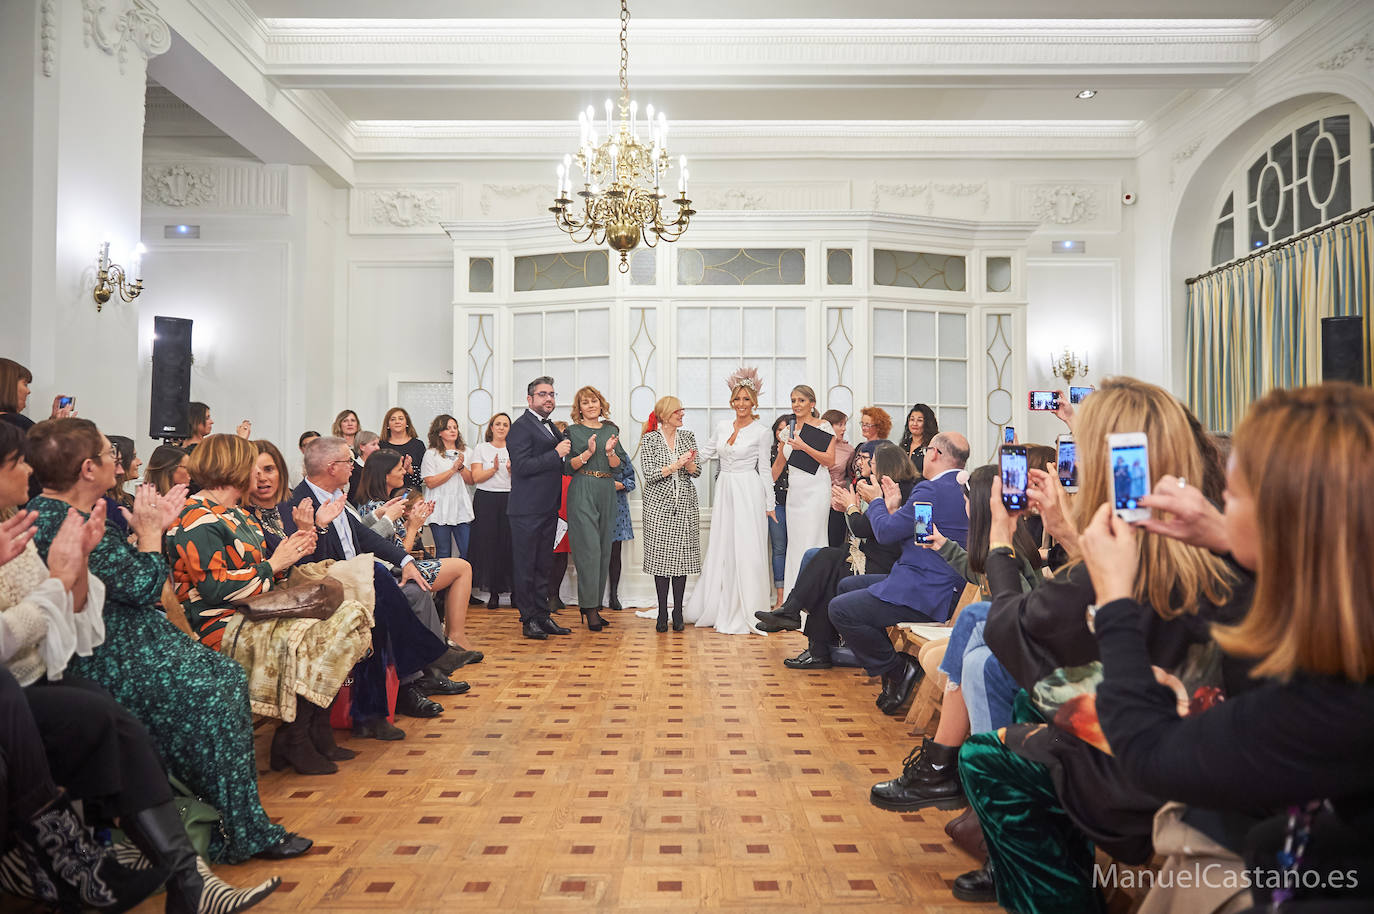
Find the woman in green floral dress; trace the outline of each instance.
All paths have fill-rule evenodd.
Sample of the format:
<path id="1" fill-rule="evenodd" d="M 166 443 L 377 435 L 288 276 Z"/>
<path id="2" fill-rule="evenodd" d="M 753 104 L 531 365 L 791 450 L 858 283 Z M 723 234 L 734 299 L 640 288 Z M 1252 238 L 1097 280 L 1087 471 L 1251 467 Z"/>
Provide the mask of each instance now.
<path id="1" fill-rule="evenodd" d="M 234 661 L 198 643 L 173 626 L 161 611 L 160 596 L 170 570 L 162 552 L 162 532 L 176 519 L 185 501 L 185 486 L 178 486 L 162 497 L 148 486 L 140 487 L 129 519 L 137 545 L 132 544 L 108 520 L 105 535 L 89 556 L 89 569 L 106 584 L 106 640 L 89 658 L 73 657 L 70 672 L 100 683 L 147 727 L 168 769 L 223 815 L 220 831 L 212 836 L 210 854 L 212 862 L 236 863 L 254 856 L 277 859 L 304 854 L 312 842 L 270 822 L 260 803 L 245 672 Z M 44 558 L 70 507 L 86 515 L 112 483 L 116 466 L 110 443 L 88 420 L 70 418 L 41 422 L 30 432 L 30 461 L 43 490 L 27 507 L 38 513 L 35 543 Z"/>

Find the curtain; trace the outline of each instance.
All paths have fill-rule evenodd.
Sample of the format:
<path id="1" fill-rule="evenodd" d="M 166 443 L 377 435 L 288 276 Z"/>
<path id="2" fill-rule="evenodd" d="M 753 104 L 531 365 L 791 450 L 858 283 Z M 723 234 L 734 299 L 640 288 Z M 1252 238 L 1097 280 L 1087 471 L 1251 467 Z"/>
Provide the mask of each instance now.
<path id="1" fill-rule="evenodd" d="M 1229 432 L 1251 403 L 1272 388 L 1321 383 L 1321 319 L 1325 317 L 1363 315 L 1364 368 L 1366 383 L 1374 374 L 1374 320 L 1370 312 L 1374 292 L 1374 212 L 1366 214 L 1203 277 L 1188 286 L 1186 325 L 1188 401 L 1206 428 Z"/>

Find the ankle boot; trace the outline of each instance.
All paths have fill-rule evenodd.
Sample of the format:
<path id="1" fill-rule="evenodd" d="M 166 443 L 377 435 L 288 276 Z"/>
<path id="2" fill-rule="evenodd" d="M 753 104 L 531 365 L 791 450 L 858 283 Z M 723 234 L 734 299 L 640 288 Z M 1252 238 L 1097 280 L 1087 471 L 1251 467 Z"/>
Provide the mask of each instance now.
<path id="1" fill-rule="evenodd" d="M 609 609 L 617 612 L 624 611 L 618 596 L 618 584 L 613 584 L 610 588 L 608 604 Z"/>
<path id="2" fill-rule="evenodd" d="M 658 612 L 656 627 L 656 631 L 661 633 L 668 631 L 668 612 L 666 608 L 660 608 Z"/>
<path id="3" fill-rule="evenodd" d="M 338 746 L 335 741 L 331 719 L 331 709 L 310 704 L 312 717 L 308 725 L 311 746 L 324 758 L 335 762 L 356 758 L 357 752 Z M 302 706 L 309 703 L 302 698 L 297 699 L 298 715 Z"/>
<path id="4" fill-rule="evenodd" d="M 338 769 L 334 762 L 324 757 L 311 743 L 310 725 L 316 707 L 302 699 L 297 703 L 297 719 L 290 723 L 282 723 L 274 733 L 269 759 L 271 770 L 279 771 L 291 766 L 300 775 L 320 775 L 336 773 Z"/>
<path id="5" fill-rule="evenodd" d="M 207 868 L 203 869 L 186 833 L 175 804 L 170 802 L 124 817 L 121 823 L 130 837 L 154 867 L 171 873 L 166 883 L 166 914 L 234 914 L 252 907 L 277 888 L 281 880 L 274 878 L 251 889 L 236 890 L 214 877 Z"/>
<path id="6" fill-rule="evenodd" d="M 594 609 L 581 609 L 580 612 L 586 624 L 587 629 L 591 631 L 598 632 L 602 630 L 604 626 L 604 622 Z"/>
<path id="7" fill-rule="evenodd" d="M 893 811 L 909 811 L 929 807 L 944 809 L 954 809 L 967 805 L 957 771 L 958 748 L 942 745 L 927 737 L 904 761 L 903 772 L 898 778 L 876 784 L 871 788 L 870 802 L 877 807 Z"/>
<path id="8" fill-rule="evenodd" d="M 672 612 L 672 627 L 674 632 L 682 632 L 684 629 L 683 610 L 679 607 L 675 607 Z"/>
<path id="9" fill-rule="evenodd" d="M 136 905 L 156 891 L 167 878 L 169 870 L 164 868 L 137 870 L 121 865 L 107 848 L 95 841 L 77 815 L 64 790 L 32 819 L 18 825 L 16 832 L 19 855 L 25 872 L 12 874 L 22 883 L 26 877 L 33 896 L 65 912 L 94 908 L 104 911 L 124 911 Z"/>

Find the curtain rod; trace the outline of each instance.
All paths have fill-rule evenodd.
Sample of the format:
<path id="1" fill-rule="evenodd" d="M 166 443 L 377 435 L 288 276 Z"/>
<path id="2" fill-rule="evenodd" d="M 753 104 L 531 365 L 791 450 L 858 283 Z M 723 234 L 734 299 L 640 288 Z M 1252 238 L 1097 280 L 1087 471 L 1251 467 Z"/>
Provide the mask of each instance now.
<path id="1" fill-rule="evenodd" d="M 1190 286 L 1205 278 L 1232 268 L 1251 260 L 1274 253 L 1309 237 L 1374 212 L 1374 204 L 1351 212 L 1268 247 L 1256 251 L 1186 280 L 1184 284 Z M 1237 223 L 1241 222 L 1237 216 Z"/>

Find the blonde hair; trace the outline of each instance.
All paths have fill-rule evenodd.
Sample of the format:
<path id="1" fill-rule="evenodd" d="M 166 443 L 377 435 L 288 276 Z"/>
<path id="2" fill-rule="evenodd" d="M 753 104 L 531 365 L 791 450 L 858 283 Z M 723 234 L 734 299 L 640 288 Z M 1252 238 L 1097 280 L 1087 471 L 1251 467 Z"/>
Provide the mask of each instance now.
<path id="1" fill-rule="evenodd" d="M 577 422 L 581 421 L 581 402 L 584 397 L 594 397 L 599 400 L 601 408 L 600 420 L 609 422 L 610 404 L 599 390 L 592 386 L 586 385 L 579 389 L 574 396 L 570 413 L 572 421 Z"/>
<path id="2" fill-rule="evenodd" d="M 1225 651 L 1240 656 L 1261 658 L 1252 675 L 1287 679 L 1299 672 L 1337 677 L 1363 684 L 1374 669 L 1374 563 L 1368 559 L 1369 544 L 1374 541 L 1374 460 L 1374 391 L 1347 383 L 1331 383 L 1292 390 L 1275 390 L 1253 404 L 1234 435 L 1232 471 L 1253 494 L 1259 541 L 1256 587 L 1252 607 L 1239 625 L 1214 627 L 1214 637 Z"/>
<path id="3" fill-rule="evenodd" d="M 660 426 L 676 411 L 683 408 L 681 401 L 674 396 L 669 395 L 659 398 L 654 407 L 654 416 Z M 643 431 L 647 433 L 652 429 L 646 421 Z"/>
<path id="4" fill-rule="evenodd" d="M 1102 504 L 1109 501 L 1111 471 L 1106 440 L 1108 433 L 1145 432 L 1149 445 L 1149 492 L 1161 476 L 1170 475 L 1199 482 L 1203 477 L 1203 462 L 1184 407 L 1170 394 L 1158 386 L 1128 377 L 1106 379 L 1082 405 L 1075 426 L 1075 439 L 1078 443 L 1079 490 L 1075 503 L 1075 523 L 1081 533 Z M 1142 603 L 1148 604 L 1165 620 L 1197 612 L 1203 598 L 1217 606 L 1230 599 L 1234 577 L 1223 560 L 1208 551 L 1162 536 L 1139 532 L 1137 538 L 1140 560 L 1133 596 Z"/>
<path id="5" fill-rule="evenodd" d="M 758 409 L 759 403 L 757 394 L 753 387 L 743 384 L 735 386 L 731 391 L 730 400 L 731 404 L 740 391 L 746 392 L 755 411 Z M 753 414 L 753 418 L 758 419 L 757 414 Z"/>
<path id="6" fill-rule="evenodd" d="M 228 486 L 243 492 L 250 487 L 253 471 L 259 451 L 253 443 L 237 435 L 225 434 L 212 434 L 204 439 L 188 457 L 187 470 L 202 489 L 207 489 Z"/>
<path id="7" fill-rule="evenodd" d="M 812 417 L 818 417 L 819 413 L 817 412 L 816 405 L 817 400 L 815 392 L 809 385 L 797 385 L 792 389 L 791 393 L 796 394 L 800 394 L 807 399 L 813 404 L 811 412 Z"/>
<path id="8" fill-rule="evenodd" d="M 360 434 L 362 430 L 360 421 L 355 411 L 348 409 L 343 409 L 335 418 L 331 426 L 331 436 L 343 438 L 344 436 L 341 426 L 342 421 L 347 417 L 352 416 L 358 426 L 355 435 Z"/>

